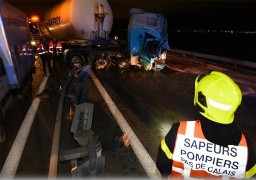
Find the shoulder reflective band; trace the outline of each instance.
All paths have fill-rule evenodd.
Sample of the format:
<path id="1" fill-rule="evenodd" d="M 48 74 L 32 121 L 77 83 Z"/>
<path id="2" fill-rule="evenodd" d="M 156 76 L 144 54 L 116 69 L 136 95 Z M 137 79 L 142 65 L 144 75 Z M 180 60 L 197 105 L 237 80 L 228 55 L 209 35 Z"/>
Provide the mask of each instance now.
<path id="1" fill-rule="evenodd" d="M 167 146 L 165 142 L 165 141 L 164 137 L 161 142 L 161 148 L 165 153 L 167 157 L 167 158 L 171 160 L 173 155 L 172 154 Z"/>
<path id="2" fill-rule="evenodd" d="M 256 163 L 250 170 L 246 172 L 246 178 L 250 178 L 254 175 L 256 174 Z"/>

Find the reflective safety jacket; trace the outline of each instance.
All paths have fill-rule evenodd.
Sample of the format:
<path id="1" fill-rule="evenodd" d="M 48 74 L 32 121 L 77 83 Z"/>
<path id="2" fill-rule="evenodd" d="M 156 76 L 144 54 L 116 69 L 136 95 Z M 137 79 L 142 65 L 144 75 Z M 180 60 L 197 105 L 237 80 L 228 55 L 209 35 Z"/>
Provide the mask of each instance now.
<path id="1" fill-rule="evenodd" d="M 230 145 L 226 147 L 215 144 L 207 140 L 204 135 L 202 130 L 200 121 L 181 121 L 180 123 L 172 157 L 172 171 L 168 177 L 181 178 L 186 178 L 184 179 L 193 178 L 244 178 L 246 175 L 246 167 L 247 163 L 248 153 L 247 143 L 244 135 L 242 133 L 242 137 L 238 146 Z"/>
<path id="2" fill-rule="evenodd" d="M 44 46 L 43 44 L 39 44 L 37 50 L 40 56 L 41 55 L 49 53 L 48 52 L 48 51 Z"/>

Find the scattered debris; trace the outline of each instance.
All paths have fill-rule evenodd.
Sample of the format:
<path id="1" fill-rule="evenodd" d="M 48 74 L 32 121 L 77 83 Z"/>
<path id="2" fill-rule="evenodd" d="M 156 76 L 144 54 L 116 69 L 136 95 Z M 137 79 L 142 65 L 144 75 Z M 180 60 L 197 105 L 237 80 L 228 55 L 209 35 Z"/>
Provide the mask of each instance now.
<path id="1" fill-rule="evenodd" d="M 130 141 L 129 137 L 127 133 L 125 133 L 122 135 L 122 139 L 124 143 L 125 148 L 126 147 L 129 147 L 130 143 Z"/>

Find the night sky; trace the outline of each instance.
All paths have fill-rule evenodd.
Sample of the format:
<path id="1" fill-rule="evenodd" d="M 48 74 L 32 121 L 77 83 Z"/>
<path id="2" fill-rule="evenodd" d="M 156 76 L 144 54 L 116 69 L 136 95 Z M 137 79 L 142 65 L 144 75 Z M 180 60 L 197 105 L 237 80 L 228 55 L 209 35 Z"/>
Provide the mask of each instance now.
<path id="1" fill-rule="evenodd" d="M 129 15 L 129 10 L 132 8 L 140 8 L 147 11 L 165 14 L 168 19 L 168 25 L 169 29 L 213 29 L 252 30 L 256 30 L 256 0 L 108 0 L 112 8 L 114 19 L 128 19 Z M 48 9 L 62 1 L 60 0 L 5 0 L 10 2 L 17 7 L 22 10 L 26 12 L 28 16 L 34 14 L 42 14 Z"/>

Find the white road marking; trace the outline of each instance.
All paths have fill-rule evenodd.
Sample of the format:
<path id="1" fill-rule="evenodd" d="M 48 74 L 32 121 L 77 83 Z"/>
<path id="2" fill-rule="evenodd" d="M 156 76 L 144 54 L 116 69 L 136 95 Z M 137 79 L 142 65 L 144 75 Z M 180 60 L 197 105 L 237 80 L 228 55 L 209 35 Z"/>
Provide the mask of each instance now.
<path id="1" fill-rule="evenodd" d="M 21 156 L 23 152 L 31 127 L 33 123 L 36 112 L 40 103 L 40 99 L 41 98 L 37 97 L 32 101 L 32 103 L 25 117 L 17 135 L 9 153 L 3 166 L 0 177 L 3 177 L 14 178 L 20 161 Z M 44 78 L 39 88 L 38 93 L 40 93 L 45 89 L 48 79 L 48 77 L 44 77 Z"/>
<path id="2" fill-rule="evenodd" d="M 130 143 L 133 150 L 140 162 L 147 174 L 150 178 L 155 178 L 160 179 L 161 177 L 159 170 L 157 168 L 155 163 L 142 144 L 121 113 L 113 101 L 100 82 L 92 71 L 88 67 L 88 71 L 91 77 L 99 91 L 117 122 L 119 126 L 124 133 L 127 133 L 130 139 Z"/>

